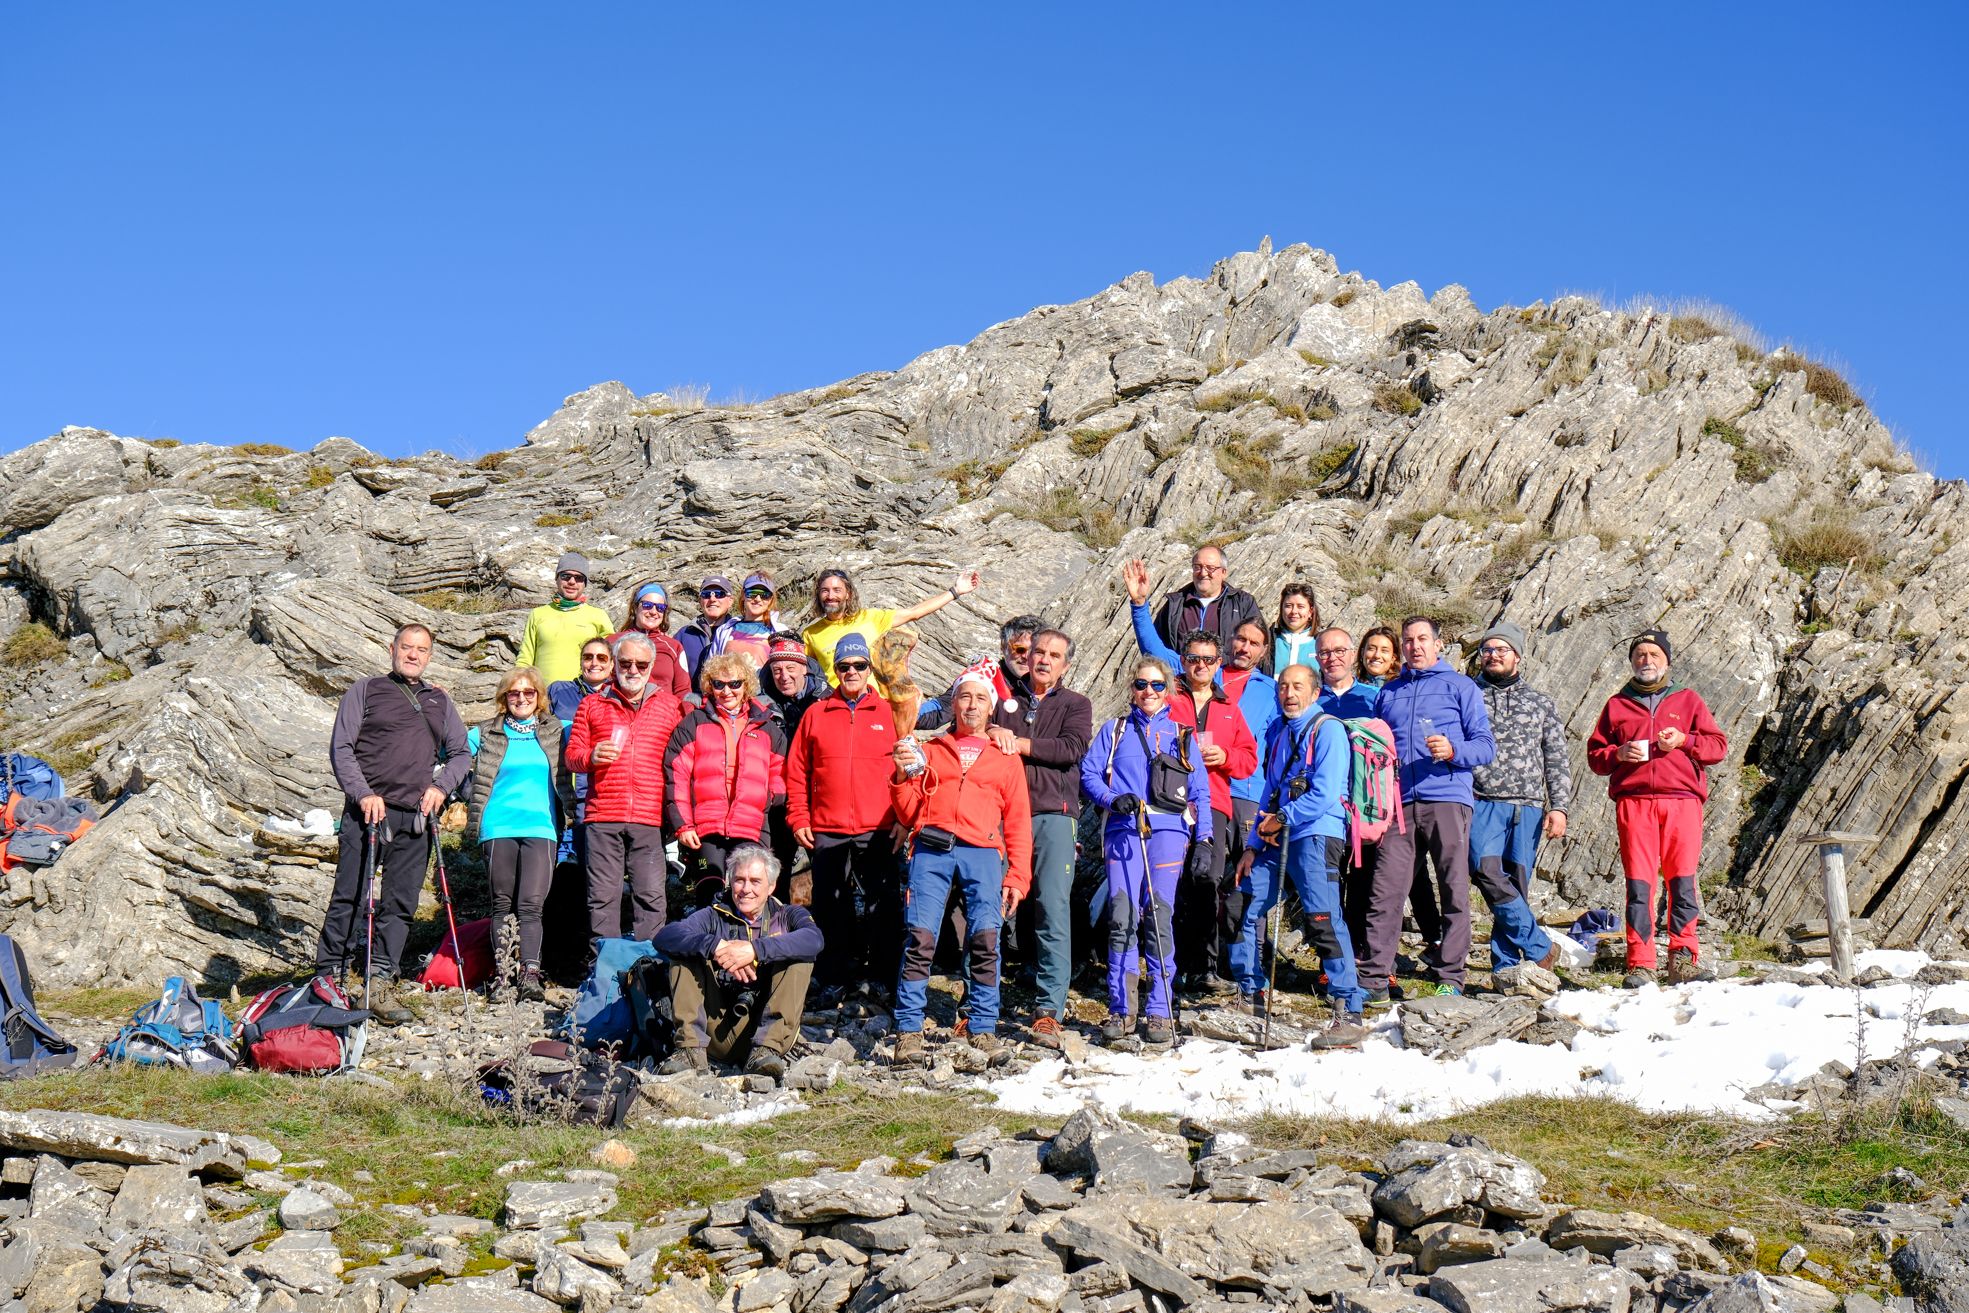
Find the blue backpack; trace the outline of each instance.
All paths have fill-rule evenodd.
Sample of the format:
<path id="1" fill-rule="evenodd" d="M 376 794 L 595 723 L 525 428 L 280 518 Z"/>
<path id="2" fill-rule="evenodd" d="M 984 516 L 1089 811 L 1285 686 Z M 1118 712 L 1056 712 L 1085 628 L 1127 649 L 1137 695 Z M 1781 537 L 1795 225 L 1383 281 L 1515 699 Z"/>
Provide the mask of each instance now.
<path id="1" fill-rule="evenodd" d="M 94 1056 L 95 1063 L 126 1061 L 148 1065 L 168 1065 L 201 1072 L 229 1071 L 237 1064 L 233 1025 L 217 1003 L 200 999 L 194 987 L 181 976 L 168 977 L 158 999 L 140 1008 L 131 1021 Z"/>
<path id="2" fill-rule="evenodd" d="M 0 1022 L 0 1030 L 4 1030 L 4 1047 L 0 1047 L 0 1080 L 33 1076 L 50 1069 L 71 1066 L 77 1061 L 77 1050 L 42 1019 L 35 1010 L 31 978 L 23 952 L 11 937 L 0 933 L 0 1005 L 4 1005 L 4 1022 Z"/>
<path id="3" fill-rule="evenodd" d="M 0 805 L 14 792 L 28 798 L 51 800 L 65 796 L 65 784 L 60 774 L 48 763 L 36 757 L 17 752 L 0 753 Z"/>
<path id="4" fill-rule="evenodd" d="M 635 1010 L 624 992 L 624 978 L 643 960 L 660 956 L 648 941 L 629 938 L 604 938 L 598 945 L 595 965 L 580 988 L 563 1030 L 570 1039 L 591 1050 L 612 1047 L 626 1054 L 636 1047 L 638 1039 Z"/>

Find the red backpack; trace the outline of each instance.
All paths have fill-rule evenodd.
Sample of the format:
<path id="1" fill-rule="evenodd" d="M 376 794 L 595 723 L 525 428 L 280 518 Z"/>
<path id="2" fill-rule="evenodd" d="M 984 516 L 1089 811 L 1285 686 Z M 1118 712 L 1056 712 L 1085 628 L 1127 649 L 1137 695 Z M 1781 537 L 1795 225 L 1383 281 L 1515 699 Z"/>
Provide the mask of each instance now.
<path id="1" fill-rule="evenodd" d="M 490 980 L 494 973 L 490 917 L 461 923 L 457 928 L 457 948 L 463 958 L 462 971 L 449 934 L 443 938 L 418 977 L 417 983 L 425 990 L 452 989 L 462 988 L 476 988 Z"/>
<path id="2" fill-rule="evenodd" d="M 331 976 L 320 975 L 304 983 L 277 986 L 256 996 L 242 1015 L 238 1035 L 241 1049 L 250 1065 L 262 1071 L 310 1075 L 329 1075 L 357 1068 L 364 1048 L 369 1012 L 357 1008 Z"/>

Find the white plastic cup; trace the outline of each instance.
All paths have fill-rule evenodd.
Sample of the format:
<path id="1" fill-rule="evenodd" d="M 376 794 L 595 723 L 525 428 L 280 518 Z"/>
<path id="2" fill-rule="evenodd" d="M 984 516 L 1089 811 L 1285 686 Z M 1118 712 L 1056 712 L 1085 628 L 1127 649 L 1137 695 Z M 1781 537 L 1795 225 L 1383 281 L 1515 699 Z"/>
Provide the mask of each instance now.
<path id="1" fill-rule="evenodd" d="M 1634 745 L 1640 749 L 1640 760 L 1645 761 L 1649 760 L 1651 753 L 1651 741 L 1646 739 L 1634 741 Z"/>
<path id="2" fill-rule="evenodd" d="M 613 730 L 610 736 L 610 742 L 617 750 L 618 754 L 625 748 L 629 737 L 627 727 L 619 726 Z"/>
<path id="3" fill-rule="evenodd" d="M 1200 748 L 1206 750 L 1213 746 L 1213 737 L 1211 732 L 1206 730 L 1200 730 L 1195 732 L 1194 736 Z"/>

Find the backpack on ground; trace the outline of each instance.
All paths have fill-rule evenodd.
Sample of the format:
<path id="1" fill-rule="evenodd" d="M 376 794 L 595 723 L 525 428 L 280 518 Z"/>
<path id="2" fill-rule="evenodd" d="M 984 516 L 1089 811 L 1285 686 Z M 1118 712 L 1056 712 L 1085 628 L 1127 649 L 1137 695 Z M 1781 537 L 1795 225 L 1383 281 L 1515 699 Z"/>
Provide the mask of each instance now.
<path id="1" fill-rule="evenodd" d="M 73 796 L 45 799 L 15 793 L 7 797 L 3 821 L 7 836 L 4 848 L 0 850 L 0 870 L 10 870 L 18 864 L 45 865 L 53 863 L 67 847 L 89 830 L 98 820 L 96 809 L 88 799 Z"/>
<path id="2" fill-rule="evenodd" d="M 13 793 L 34 799 L 59 799 L 65 795 L 65 784 L 61 775 L 47 762 L 37 757 L 18 752 L 0 753 L 0 802 L 5 802 Z"/>
<path id="3" fill-rule="evenodd" d="M 4 1005 L 4 1047 L 0 1047 L 0 1080 L 33 1076 L 47 1070 L 75 1065 L 78 1058 L 76 1047 L 57 1033 L 36 1011 L 31 978 L 24 954 L 12 937 L 0 934 L 0 1005 Z"/>
<path id="4" fill-rule="evenodd" d="M 640 1089 L 637 1070 L 610 1062 L 561 1041 L 545 1040 L 533 1043 L 521 1058 L 497 1060 L 479 1068 L 480 1095 L 488 1103 L 510 1109 L 525 1119 L 541 1118 L 617 1129 L 624 1124 Z"/>
<path id="5" fill-rule="evenodd" d="M 254 996 L 240 1019 L 239 1045 L 250 1065 L 262 1071 L 306 1075 L 330 1075 L 357 1069 L 366 1043 L 368 1011 L 356 1007 L 331 976 L 319 975 L 306 982 L 280 985 Z"/>
<path id="6" fill-rule="evenodd" d="M 623 993 L 623 979 L 638 962 L 658 955 L 650 942 L 631 938 L 607 938 L 600 941 L 592 970 L 578 991 L 575 1002 L 565 1024 L 565 1035 L 588 1049 L 612 1049 L 624 1055 L 638 1042 L 633 1009 Z"/>
<path id="7" fill-rule="evenodd" d="M 238 1063 L 233 1025 L 216 1002 L 201 1000 L 193 986 L 181 976 L 168 977 L 158 998 L 137 1011 L 131 1022 L 97 1052 L 94 1062 L 128 1061 L 148 1065 L 169 1065 L 200 1072 L 218 1072 L 232 1069 Z"/>
<path id="8" fill-rule="evenodd" d="M 1337 720 L 1347 734 L 1350 751 L 1347 793 L 1342 803 L 1355 866 L 1362 862 L 1364 844 L 1378 842 L 1390 828 L 1406 831 L 1401 802 L 1399 764 L 1393 732 L 1386 722 L 1377 718 L 1339 718 L 1320 713 L 1306 739 L 1304 763 L 1310 769 L 1318 735 L 1324 721 Z"/>
<path id="9" fill-rule="evenodd" d="M 674 1050 L 676 1030 L 669 980 L 669 963 L 660 953 L 637 961 L 625 974 L 622 986 L 625 1000 L 629 1007 L 635 1038 L 627 1053 L 639 1057 L 666 1057 Z"/>
<path id="10" fill-rule="evenodd" d="M 462 971 L 449 934 L 445 935 L 428 959 L 416 982 L 425 990 L 456 989 L 462 987 L 474 990 L 492 979 L 495 973 L 490 917 L 459 924 L 457 928 L 457 951 L 463 955 Z"/>

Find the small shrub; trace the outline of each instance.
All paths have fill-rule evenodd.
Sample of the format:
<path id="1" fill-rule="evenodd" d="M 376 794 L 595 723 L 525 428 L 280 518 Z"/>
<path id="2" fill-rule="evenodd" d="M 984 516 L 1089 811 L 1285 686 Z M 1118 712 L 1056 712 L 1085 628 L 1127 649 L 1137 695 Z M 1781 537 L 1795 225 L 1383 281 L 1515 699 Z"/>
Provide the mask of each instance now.
<path id="1" fill-rule="evenodd" d="M 280 444 L 253 442 L 234 444 L 230 449 L 234 454 L 246 456 L 281 456 L 293 454 L 292 449 Z"/>
<path id="2" fill-rule="evenodd" d="M 1303 418 L 1308 421 L 1324 422 L 1329 421 L 1336 417 L 1338 413 L 1337 406 L 1328 400 L 1316 401 L 1305 409 Z"/>
<path id="3" fill-rule="evenodd" d="M 255 506 L 269 510 L 278 510 L 281 504 L 280 493 L 265 483 L 257 482 L 246 489 L 219 497 L 214 499 L 213 506 L 223 509 L 243 509 L 250 506 Z"/>
<path id="4" fill-rule="evenodd" d="M 639 538 L 632 541 L 632 547 L 639 549 L 652 549 L 656 548 L 660 545 L 659 540 L 652 538 Z"/>
<path id="5" fill-rule="evenodd" d="M 1739 482 L 1755 485 L 1768 479 L 1777 471 L 1782 450 L 1770 444 L 1752 442 L 1730 422 L 1716 417 L 1705 419 L 1701 434 L 1719 439 L 1734 449 L 1734 473 Z"/>
<path id="6" fill-rule="evenodd" d="M 1219 470 L 1236 489 L 1253 493 L 1263 509 L 1268 510 L 1299 496 L 1312 486 L 1314 481 L 1301 474 L 1281 468 L 1275 459 L 1279 441 L 1274 436 L 1248 440 L 1243 434 L 1232 434 L 1215 453 L 1215 461 Z"/>
<path id="7" fill-rule="evenodd" d="M 1864 405 L 1863 401 L 1840 374 L 1830 366 L 1816 360 L 1805 360 L 1803 364 L 1806 390 L 1815 397 L 1843 411 Z"/>
<path id="8" fill-rule="evenodd" d="M 1301 349 L 1297 353 L 1307 365 L 1316 368 L 1327 368 L 1332 366 L 1335 362 L 1312 351 Z"/>
<path id="9" fill-rule="evenodd" d="M 162 449 L 178 448 L 182 445 L 179 439 L 167 438 L 146 439 L 148 445 Z"/>
<path id="10" fill-rule="evenodd" d="M 1098 456 L 1115 436 L 1126 430 L 1124 428 L 1101 429 L 1097 428 L 1082 428 L 1069 431 L 1069 448 L 1075 455 L 1085 458 Z"/>
<path id="11" fill-rule="evenodd" d="M 984 462 L 973 458 L 964 461 L 942 472 L 940 476 L 956 484 L 959 502 L 969 502 L 985 494 L 1010 467 L 1012 461 L 1008 459 L 992 462 Z"/>
<path id="12" fill-rule="evenodd" d="M 1673 340 L 1684 343 L 1693 343 L 1722 335 L 1722 330 L 1701 315 L 1694 314 L 1674 315 L 1669 321 L 1668 332 Z"/>
<path id="13" fill-rule="evenodd" d="M 1864 569 L 1877 569 L 1881 558 L 1877 544 L 1842 511 L 1822 510 L 1801 524 L 1778 527 L 1775 537 L 1777 555 L 1781 564 L 1808 579 L 1820 569 L 1830 566 L 1843 566 L 1851 559 Z"/>
<path id="14" fill-rule="evenodd" d="M 309 467 L 305 482 L 308 488 L 317 489 L 329 486 L 334 482 L 336 476 L 333 470 L 323 465 L 317 464 Z"/>
<path id="15" fill-rule="evenodd" d="M 91 680 L 91 687 L 100 687 L 129 680 L 133 675 L 131 668 L 120 660 L 108 660 L 102 671 Z"/>
<path id="16" fill-rule="evenodd" d="M 860 390 L 853 386 L 845 384 L 838 384 L 827 389 L 818 396 L 815 401 L 816 405 L 829 403 L 847 399 L 858 395 Z"/>
<path id="17" fill-rule="evenodd" d="M 1308 460 L 1308 480 L 1315 485 L 1323 484 L 1347 465 L 1358 450 L 1358 443 L 1344 443 L 1323 448 Z"/>
<path id="18" fill-rule="evenodd" d="M 1033 509 L 1032 517 L 1040 523 L 1059 532 L 1073 533 L 1093 547 L 1103 549 L 1117 545 L 1127 529 L 1112 511 L 1102 506 L 1089 506 L 1075 489 L 1068 487 L 1054 487 L 1045 501 Z"/>
<path id="19" fill-rule="evenodd" d="M 18 627 L 7 639 L 4 648 L 0 648 L 0 657 L 8 666 L 21 667 L 37 665 L 67 656 L 67 648 L 58 635 L 47 625 L 38 621 L 30 621 Z"/>
<path id="20" fill-rule="evenodd" d="M 577 514 L 554 512 L 544 513 L 536 517 L 535 526 L 551 528 L 572 526 L 587 522 L 593 518 L 593 512 L 585 511 Z"/>
<path id="21" fill-rule="evenodd" d="M 1413 416 L 1423 408 L 1423 401 L 1407 384 L 1389 382 L 1377 387 L 1372 404 L 1386 413 L 1402 416 Z"/>
<path id="22" fill-rule="evenodd" d="M 1330 304 L 1339 308 L 1343 308 L 1355 300 L 1358 294 L 1357 289 L 1347 288 L 1336 294 L 1331 299 Z"/>
<path id="23" fill-rule="evenodd" d="M 487 453 L 473 462 L 474 467 L 483 471 L 490 471 L 498 469 L 501 465 L 517 454 L 516 450 L 509 449 Z"/>

